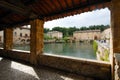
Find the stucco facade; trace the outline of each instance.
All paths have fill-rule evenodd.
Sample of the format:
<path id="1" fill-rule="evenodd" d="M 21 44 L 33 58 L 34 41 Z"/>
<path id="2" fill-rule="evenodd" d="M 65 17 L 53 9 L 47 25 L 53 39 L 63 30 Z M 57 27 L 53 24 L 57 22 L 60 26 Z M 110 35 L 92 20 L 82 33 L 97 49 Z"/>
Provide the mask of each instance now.
<path id="1" fill-rule="evenodd" d="M 50 31 L 52 32 L 48 32 L 47 35 L 48 36 L 52 38 L 56 38 L 60 39 L 63 38 L 63 33 L 58 31 Z"/>
<path id="2" fill-rule="evenodd" d="M 73 34 L 74 39 L 78 40 L 76 41 L 85 40 L 99 40 L 100 38 L 101 33 L 100 30 L 86 30 L 84 31 L 75 31 Z"/>
<path id="3" fill-rule="evenodd" d="M 30 29 L 28 28 L 15 28 L 13 31 L 13 40 L 14 44 L 29 44 L 30 42 Z"/>

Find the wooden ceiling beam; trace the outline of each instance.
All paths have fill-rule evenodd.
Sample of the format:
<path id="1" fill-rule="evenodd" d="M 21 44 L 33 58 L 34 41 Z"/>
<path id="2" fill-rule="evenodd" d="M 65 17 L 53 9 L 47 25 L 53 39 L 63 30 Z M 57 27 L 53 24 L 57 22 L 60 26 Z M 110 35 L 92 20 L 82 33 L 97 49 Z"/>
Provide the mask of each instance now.
<path id="1" fill-rule="evenodd" d="M 72 5 L 74 8 L 75 5 L 74 1 L 72 0 Z"/>
<path id="2" fill-rule="evenodd" d="M 49 0 L 54 4 L 52 5 L 56 8 L 58 8 L 54 2 L 54 0 Z"/>
<path id="3" fill-rule="evenodd" d="M 11 11 L 7 11 L 7 12 L 0 16 L 0 20 L 1 20 L 5 17 L 9 15 L 11 15 L 12 12 Z"/>
<path id="4" fill-rule="evenodd" d="M 63 9 L 64 11 L 64 9 L 60 1 L 58 0 L 57 0 L 62 11 Z"/>
<path id="5" fill-rule="evenodd" d="M 29 5 L 33 4 L 39 0 L 29 0 L 24 2 L 25 5 Z"/>
<path id="6" fill-rule="evenodd" d="M 2 0 L 0 0 L 0 6 L 9 10 L 11 10 L 15 12 L 19 13 L 23 15 L 28 15 L 30 11 L 27 10 L 29 9 L 25 9 L 14 5 Z"/>
<path id="7" fill-rule="evenodd" d="M 66 0 L 64 0 L 68 10 L 69 6 Z"/>
<path id="8" fill-rule="evenodd" d="M 48 5 L 45 5 L 41 0 L 41 6 L 45 9 L 48 14 L 50 10 L 50 7 L 45 7 Z M 48 8 L 49 8 L 49 9 L 48 10 Z"/>
<path id="9" fill-rule="evenodd" d="M 87 0 L 87 4 L 89 5 L 90 4 L 90 0 Z M 90 11 L 90 6 L 89 9 Z"/>
<path id="10" fill-rule="evenodd" d="M 110 0 L 100 0 L 98 1 L 93 3 L 89 3 L 89 6 L 88 4 L 82 5 L 77 6 L 73 8 L 69 8 L 66 10 L 59 11 L 48 15 L 45 15 L 45 17 L 55 16 L 56 15 L 64 13 L 69 12 L 80 9 L 87 8 L 87 7 L 97 4 L 95 5 L 101 4 L 106 2 L 110 2 Z"/>
<path id="11" fill-rule="evenodd" d="M 48 1 L 45 0 L 44 2 L 47 6 L 51 7 L 52 11 L 53 10 L 55 9 L 50 5 Z"/>

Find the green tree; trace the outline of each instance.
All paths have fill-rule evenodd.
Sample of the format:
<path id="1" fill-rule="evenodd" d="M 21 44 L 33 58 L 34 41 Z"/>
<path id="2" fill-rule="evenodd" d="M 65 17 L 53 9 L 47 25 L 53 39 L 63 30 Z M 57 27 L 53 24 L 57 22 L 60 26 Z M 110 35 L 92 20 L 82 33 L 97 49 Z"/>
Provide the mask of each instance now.
<path id="1" fill-rule="evenodd" d="M 50 29 L 48 28 L 44 28 L 44 33 L 46 33 L 50 31 Z"/>

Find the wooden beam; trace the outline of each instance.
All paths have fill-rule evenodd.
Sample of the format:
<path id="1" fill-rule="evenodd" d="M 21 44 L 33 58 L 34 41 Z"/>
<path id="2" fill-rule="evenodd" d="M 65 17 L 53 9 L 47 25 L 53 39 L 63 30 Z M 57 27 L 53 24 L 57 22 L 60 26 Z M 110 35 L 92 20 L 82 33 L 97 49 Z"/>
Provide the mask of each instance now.
<path id="1" fill-rule="evenodd" d="M 66 0 L 64 0 L 67 8 L 69 7 L 69 6 Z"/>
<path id="2" fill-rule="evenodd" d="M 75 6 L 74 1 L 75 0 L 72 0 L 72 2 L 73 8 Z"/>
<path id="3" fill-rule="evenodd" d="M 2 16 L 1 14 L 0 19 L 1 20 L 5 17 L 9 15 L 11 15 L 12 12 L 10 11 L 5 12 Z"/>
<path id="4" fill-rule="evenodd" d="M 73 8 L 69 8 L 66 10 L 59 11 L 48 15 L 45 15 L 45 17 L 49 17 L 53 16 L 64 13 L 69 12 L 80 9 L 87 8 L 88 7 L 96 4 L 96 5 L 108 2 L 112 1 L 110 0 L 100 0 L 96 2 L 96 0 L 94 3 L 90 3 L 88 6 L 88 4 L 82 5 L 77 6 Z"/>
<path id="5" fill-rule="evenodd" d="M 90 2 L 89 0 L 88 0 L 87 1 L 88 6 Z"/>
<path id="6" fill-rule="evenodd" d="M 47 4 L 46 6 L 41 0 L 41 4 L 43 8 L 47 11 L 48 14 L 50 10 L 50 7 L 49 10 L 47 6 L 46 8 Z"/>
<path id="7" fill-rule="evenodd" d="M 61 8 L 61 10 L 65 10 L 64 9 L 60 1 L 58 0 L 57 0 L 59 4 L 59 5 Z"/>
<path id="8" fill-rule="evenodd" d="M 29 5 L 33 4 L 39 0 L 27 0 L 29 1 L 25 1 L 24 5 L 25 3 L 25 5 Z"/>
<path id="9" fill-rule="evenodd" d="M 25 9 L 14 5 L 2 0 L 0 0 L 0 6 L 9 10 L 11 10 L 15 12 L 19 13 L 23 15 L 28 15 L 30 11 L 27 10 L 29 9 Z"/>
<path id="10" fill-rule="evenodd" d="M 50 8 L 52 8 L 53 11 L 55 7 L 54 6 L 53 7 L 51 5 L 53 5 L 53 3 L 51 4 L 51 0 L 50 3 L 48 1 L 44 0 L 44 3 L 49 6 Z M 53 8 L 54 7 L 54 8 Z"/>
<path id="11" fill-rule="evenodd" d="M 54 2 L 54 0 L 49 0 L 54 4 L 52 5 L 56 7 L 54 8 L 58 8 Z"/>
<path id="12" fill-rule="evenodd" d="M 87 0 L 87 4 L 89 5 L 90 4 L 90 0 Z M 90 6 L 89 9 L 90 11 Z"/>

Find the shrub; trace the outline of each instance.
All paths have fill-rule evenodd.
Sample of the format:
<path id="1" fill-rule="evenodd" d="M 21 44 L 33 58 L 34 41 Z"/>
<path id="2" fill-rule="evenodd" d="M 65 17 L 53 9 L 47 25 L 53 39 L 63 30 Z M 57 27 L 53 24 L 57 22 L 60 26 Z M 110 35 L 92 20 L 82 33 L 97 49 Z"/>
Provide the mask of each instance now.
<path id="1" fill-rule="evenodd" d="M 97 42 L 95 41 L 93 41 L 93 47 L 95 54 L 97 52 L 98 46 Z"/>

